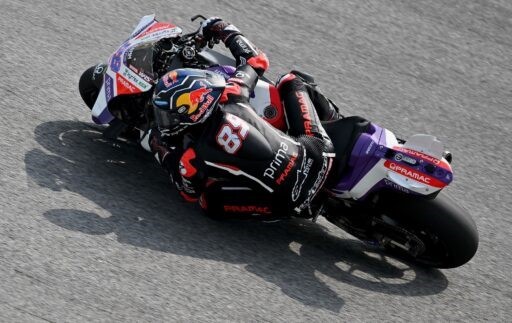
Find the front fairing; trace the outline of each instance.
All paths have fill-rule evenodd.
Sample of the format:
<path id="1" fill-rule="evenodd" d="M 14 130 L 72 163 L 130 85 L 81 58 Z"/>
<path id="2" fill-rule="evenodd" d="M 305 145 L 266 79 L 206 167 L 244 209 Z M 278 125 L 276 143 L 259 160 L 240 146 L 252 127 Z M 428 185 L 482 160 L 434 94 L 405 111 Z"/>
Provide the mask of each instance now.
<path id="1" fill-rule="evenodd" d="M 153 71 L 154 44 L 161 39 L 179 37 L 182 32 L 181 28 L 169 23 L 165 23 L 156 21 L 154 14 L 143 17 L 128 39 L 110 56 L 106 72 L 104 74 L 103 84 L 92 110 L 92 115 L 93 121 L 99 124 L 105 124 L 109 122 L 114 118 L 110 113 L 108 109 L 108 103 L 114 98 L 120 95 L 126 95 L 143 93 L 149 91 L 157 81 L 157 76 Z"/>

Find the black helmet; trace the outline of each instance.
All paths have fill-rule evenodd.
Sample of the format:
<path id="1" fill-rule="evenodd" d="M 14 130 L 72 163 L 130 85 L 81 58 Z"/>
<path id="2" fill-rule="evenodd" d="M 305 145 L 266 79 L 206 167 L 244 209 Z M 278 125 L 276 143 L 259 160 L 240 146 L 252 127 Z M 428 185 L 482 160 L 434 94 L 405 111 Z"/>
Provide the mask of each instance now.
<path id="1" fill-rule="evenodd" d="M 177 133 L 182 131 L 186 128 L 191 125 L 202 123 L 209 117 L 216 107 L 219 100 L 225 88 L 225 79 L 221 76 L 215 73 L 208 71 L 196 69 L 178 69 L 167 73 L 161 78 L 156 85 L 152 101 L 154 108 L 155 118 L 160 128 L 169 130 L 173 133 Z"/>

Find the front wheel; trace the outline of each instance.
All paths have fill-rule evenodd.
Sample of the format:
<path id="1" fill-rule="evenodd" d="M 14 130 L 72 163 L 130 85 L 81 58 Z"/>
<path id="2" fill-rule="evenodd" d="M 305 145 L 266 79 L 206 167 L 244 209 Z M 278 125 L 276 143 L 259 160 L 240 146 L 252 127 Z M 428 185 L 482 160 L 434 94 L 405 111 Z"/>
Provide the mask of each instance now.
<path id="1" fill-rule="evenodd" d="M 435 199 L 431 200 L 420 199 L 409 196 L 383 196 L 379 205 L 380 215 L 376 217 L 376 229 L 380 227 L 384 233 L 379 237 L 385 248 L 395 253 L 405 255 L 420 263 L 437 268 L 453 268 L 463 265 L 471 259 L 477 251 L 479 239 L 475 223 L 469 214 L 448 197 L 440 193 Z M 402 237 L 402 242 L 398 242 L 391 236 L 398 235 Z M 390 235 L 385 233 L 389 231 L 394 233 Z"/>
<path id="2" fill-rule="evenodd" d="M 106 70 L 107 64 L 99 64 L 89 68 L 85 71 L 82 74 L 79 81 L 79 91 L 82 98 L 85 104 L 91 109 L 92 109 L 100 91 L 103 81 L 103 77 Z"/>

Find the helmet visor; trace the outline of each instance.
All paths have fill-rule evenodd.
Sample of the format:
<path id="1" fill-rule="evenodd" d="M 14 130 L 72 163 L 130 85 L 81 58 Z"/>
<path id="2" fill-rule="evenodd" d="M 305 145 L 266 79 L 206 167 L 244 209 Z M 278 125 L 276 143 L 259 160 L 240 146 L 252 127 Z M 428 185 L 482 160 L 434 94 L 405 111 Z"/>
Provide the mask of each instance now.
<path id="1" fill-rule="evenodd" d="M 180 121 L 179 114 L 175 112 L 171 112 L 170 110 L 164 110 L 159 108 L 155 108 L 154 113 L 155 119 L 159 127 L 159 128 L 163 128 L 167 129 L 172 130 L 176 128 L 180 125 Z"/>

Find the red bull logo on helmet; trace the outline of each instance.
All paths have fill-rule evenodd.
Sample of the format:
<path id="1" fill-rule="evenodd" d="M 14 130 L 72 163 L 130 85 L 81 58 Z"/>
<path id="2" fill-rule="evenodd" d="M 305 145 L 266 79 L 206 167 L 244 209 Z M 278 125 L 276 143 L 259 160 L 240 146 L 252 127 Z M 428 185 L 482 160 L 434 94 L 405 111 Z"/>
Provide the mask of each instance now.
<path id="1" fill-rule="evenodd" d="M 207 109 L 211 106 L 215 99 L 212 95 L 208 94 L 205 101 L 204 102 L 201 106 L 198 113 L 196 113 L 189 118 L 195 122 L 197 122 L 205 113 Z"/>
<path id="2" fill-rule="evenodd" d="M 187 114 L 191 115 L 198 109 L 199 103 L 205 100 L 205 96 L 213 90 L 205 87 L 201 87 L 201 88 L 194 90 L 190 92 L 181 94 L 176 101 L 176 107 L 180 108 L 181 107 L 188 107 Z"/>

